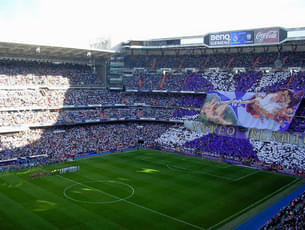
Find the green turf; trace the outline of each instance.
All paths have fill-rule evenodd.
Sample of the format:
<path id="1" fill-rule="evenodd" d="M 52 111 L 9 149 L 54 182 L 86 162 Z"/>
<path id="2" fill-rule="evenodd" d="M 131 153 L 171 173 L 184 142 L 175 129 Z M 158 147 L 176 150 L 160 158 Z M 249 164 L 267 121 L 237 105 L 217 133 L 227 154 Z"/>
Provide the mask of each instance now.
<path id="1" fill-rule="evenodd" d="M 0 229 L 114 229 L 163 229 L 175 230 L 184 229 L 215 229 L 259 204 L 299 180 L 294 177 L 245 168 L 181 155 L 148 150 L 143 150 L 90 158 L 65 164 L 50 166 L 43 169 L 51 169 L 74 165 L 80 165 L 80 171 L 59 176 L 47 176 L 37 179 L 30 179 L 29 174 L 34 171 L 42 171 L 40 168 L 0 175 Z"/>

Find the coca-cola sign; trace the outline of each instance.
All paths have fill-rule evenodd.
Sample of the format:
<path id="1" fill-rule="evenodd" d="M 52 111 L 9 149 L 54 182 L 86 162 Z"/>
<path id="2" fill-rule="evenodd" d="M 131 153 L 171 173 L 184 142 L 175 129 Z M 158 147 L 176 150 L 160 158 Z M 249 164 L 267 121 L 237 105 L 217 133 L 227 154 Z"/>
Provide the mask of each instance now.
<path id="1" fill-rule="evenodd" d="M 254 40 L 255 43 L 265 43 L 263 44 L 270 43 L 278 43 L 279 41 L 279 29 L 269 29 L 267 30 L 261 30 L 255 31 Z"/>

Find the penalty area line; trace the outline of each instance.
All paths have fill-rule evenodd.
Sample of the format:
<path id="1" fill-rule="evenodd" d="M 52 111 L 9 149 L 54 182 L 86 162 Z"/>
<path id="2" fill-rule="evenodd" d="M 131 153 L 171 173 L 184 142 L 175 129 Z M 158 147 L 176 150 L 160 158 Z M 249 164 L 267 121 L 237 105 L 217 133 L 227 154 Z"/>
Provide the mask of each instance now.
<path id="1" fill-rule="evenodd" d="M 133 202 L 128 200 L 123 200 L 121 201 L 134 206 L 140 208 L 167 218 L 183 224 L 187 225 L 196 229 L 202 230 L 206 230 L 206 229 L 202 227 L 185 221 L 168 215 L 160 212 L 158 211 L 144 206 Z M 62 178 L 68 181 L 90 188 L 100 192 L 105 195 L 115 199 L 120 199 L 120 197 L 118 197 L 112 194 L 110 194 L 99 189 L 94 188 L 85 184 L 74 180 L 63 176 L 58 175 L 58 177 Z"/>

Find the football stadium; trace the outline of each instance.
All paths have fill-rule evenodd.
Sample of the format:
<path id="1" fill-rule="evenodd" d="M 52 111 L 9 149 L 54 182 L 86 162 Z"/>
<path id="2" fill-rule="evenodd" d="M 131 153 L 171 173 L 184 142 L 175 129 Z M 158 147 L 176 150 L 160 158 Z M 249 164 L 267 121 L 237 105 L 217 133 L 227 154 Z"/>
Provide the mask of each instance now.
<path id="1" fill-rule="evenodd" d="M 266 27 L 212 32 L 200 35 L 125 41 L 116 46 L 115 50 L 87 49 L 14 42 L 0 42 L 0 229 L 68 229 L 147 230 L 278 229 L 305 229 L 305 28 Z"/>

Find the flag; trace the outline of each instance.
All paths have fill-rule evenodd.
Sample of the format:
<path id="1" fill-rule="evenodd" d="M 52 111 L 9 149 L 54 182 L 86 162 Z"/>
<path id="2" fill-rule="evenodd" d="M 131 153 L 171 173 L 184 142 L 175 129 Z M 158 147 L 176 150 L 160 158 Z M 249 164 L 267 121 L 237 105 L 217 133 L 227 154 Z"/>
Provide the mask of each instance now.
<path id="1" fill-rule="evenodd" d="M 138 81 L 139 87 L 140 90 L 142 87 L 142 78 L 140 77 Z"/>

